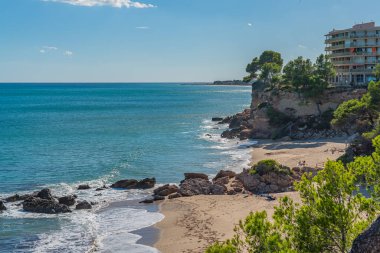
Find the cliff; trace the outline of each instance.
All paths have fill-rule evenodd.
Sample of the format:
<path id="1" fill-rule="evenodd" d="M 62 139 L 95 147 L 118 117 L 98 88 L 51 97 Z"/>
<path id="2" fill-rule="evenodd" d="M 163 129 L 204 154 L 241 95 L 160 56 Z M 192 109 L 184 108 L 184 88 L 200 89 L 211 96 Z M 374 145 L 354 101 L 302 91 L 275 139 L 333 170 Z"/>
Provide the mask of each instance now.
<path id="1" fill-rule="evenodd" d="M 344 135 L 344 133 L 331 128 L 330 123 L 332 119 L 334 110 L 343 102 L 352 99 L 359 98 L 366 93 L 366 89 L 338 88 L 331 88 L 326 90 L 323 95 L 318 98 L 307 98 L 295 92 L 280 90 L 266 90 L 261 83 L 255 83 L 252 89 L 252 99 L 250 109 L 246 109 L 241 113 L 226 118 L 220 123 L 229 123 L 229 130 L 223 132 L 222 137 L 229 138 L 236 138 L 245 139 L 249 138 L 256 139 L 274 139 L 286 137 L 293 139 L 326 138 Z"/>
<path id="2" fill-rule="evenodd" d="M 361 97 L 366 91 L 366 89 L 352 89 L 334 88 L 326 90 L 323 96 L 316 99 L 306 98 L 296 92 L 280 91 L 263 91 L 253 86 L 251 108 L 251 120 L 252 118 L 251 135 L 252 138 L 274 138 L 288 135 L 289 136 L 296 139 L 305 138 L 314 136 L 303 136 L 306 135 L 312 135 L 317 133 L 321 134 L 323 129 L 325 135 L 332 135 L 337 134 L 334 130 L 330 129 L 329 124 L 333 111 L 343 102 L 352 99 Z"/>

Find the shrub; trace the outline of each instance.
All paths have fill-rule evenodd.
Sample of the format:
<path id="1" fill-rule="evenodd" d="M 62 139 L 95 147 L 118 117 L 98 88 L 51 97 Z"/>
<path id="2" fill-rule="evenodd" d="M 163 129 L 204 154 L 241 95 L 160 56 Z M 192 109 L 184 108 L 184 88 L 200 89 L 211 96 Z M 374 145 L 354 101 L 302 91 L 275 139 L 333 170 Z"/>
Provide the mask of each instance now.
<path id="1" fill-rule="evenodd" d="M 287 167 L 280 164 L 276 161 L 271 159 L 266 159 L 268 160 L 264 160 L 260 161 L 250 169 L 249 173 L 252 174 L 259 174 L 260 176 L 273 172 L 277 174 L 283 174 L 287 175 L 291 174 L 291 172 L 290 168 Z"/>

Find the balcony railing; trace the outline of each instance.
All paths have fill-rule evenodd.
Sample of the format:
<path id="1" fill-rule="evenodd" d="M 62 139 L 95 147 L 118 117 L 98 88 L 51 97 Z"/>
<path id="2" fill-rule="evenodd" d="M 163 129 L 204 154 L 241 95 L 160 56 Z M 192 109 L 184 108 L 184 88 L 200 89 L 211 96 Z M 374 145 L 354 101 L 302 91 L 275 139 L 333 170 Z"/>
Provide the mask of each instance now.
<path id="1" fill-rule="evenodd" d="M 333 53 L 330 53 L 329 55 L 331 58 L 343 56 L 380 56 L 380 51 L 376 52 L 356 52 L 350 53 L 352 52 Z"/>
<path id="2" fill-rule="evenodd" d="M 369 74 L 374 72 L 374 69 L 336 69 L 336 72 L 341 73 L 362 73 Z"/>

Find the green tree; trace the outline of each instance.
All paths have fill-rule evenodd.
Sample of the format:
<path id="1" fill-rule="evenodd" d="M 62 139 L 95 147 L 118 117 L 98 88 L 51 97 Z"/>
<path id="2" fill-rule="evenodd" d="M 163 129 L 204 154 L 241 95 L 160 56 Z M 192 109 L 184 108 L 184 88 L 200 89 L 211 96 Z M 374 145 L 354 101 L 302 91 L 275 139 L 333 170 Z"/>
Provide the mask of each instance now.
<path id="1" fill-rule="evenodd" d="M 297 92 L 301 92 L 302 89 L 306 87 L 309 82 L 310 84 L 310 79 L 313 73 L 313 67 L 312 63 L 309 59 L 305 59 L 301 56 L 296 59 L 291 61 L 286 64 L 283 70 L 284 75 L 283 77 L 285 82 L 289 83 L 295 90 Z"/>
<path id="2" fill-rule="evenodd" d="M 341 162 L 327 161 L 325 168 L 314 177 L 310 174 L 304 175 L 299 183 L 294 186 L 299 191 L 302 203 L 301 205 L 296 204 L 290 199 L 286 197 L 280 200 L 280 206 L 276 208 L 273 218 L 274 222 L 268 220 L 265 212 L 252 213 L 236 227 L 236 236 L 225 245 L 233 246 L 236 253 L 245 252 L 276 252 L 291 253 L 295 252 L 306 253 L 318 253 L 322 252 L 337 253 L 348 253 L 352 242 L 374 219 L 378 209 L 377 203 L 371 198 L 366 198 L 359 193 L 358 179 L 361 175 L 355 168 L 354 162 L 346 167 Z M 379 138 L 379 153 L 380 151 L 380 136 Z"/>
<path id="3" fill-rule="evenodd" d="M 314 67 L 315 68 L 314 75 L 316 75 L 321 82 L 328 84 L 328 82 L 330 78 L 335 76 L 336 72 L 334 67 L 332 63 L 327 55 L 321 54 L 316 60 Z"/>
<path id="4" fill-rule="evenodd" d="M 272 63 L 278 65 L 281 69 L 283 64 L 283 59 L 281 58 L 281 54 L 278 52 L 273 51 L 269 50 L 267 50 L 262 53 L 259 58 L 259 62 L 260 66 L 262 66 L 266 63 Z"/>
<path id="5" fill-rule="evenodd" d="M 361 127 L 362 122 L 367 120 L 367 104 L 358 99 L 353 99 L 344 102 L 338 106 L 338 107 L 334 112 L 334 117 L 331 123 L 335 127 L 343 131 L 349 135 L 353 133 L 358 131 L 362 132 L 364 131 Z"/>
<path id="6" fill-rule="evenodd" d="M 249 74 L 248 76 L 244 77 L 243 81 L 248 82 L 255 78 L 259 78 L 266 84 L 270 86 L 279 81 L 279 75 L 281 71 L 283 63 L 283 59 L 281 58 L 281 54 L 277 52 L 267 50 L 269 51 L 265 51 L 258 57 L 253 58 L 252 62 L 247 65 L 246 70 Z"/>

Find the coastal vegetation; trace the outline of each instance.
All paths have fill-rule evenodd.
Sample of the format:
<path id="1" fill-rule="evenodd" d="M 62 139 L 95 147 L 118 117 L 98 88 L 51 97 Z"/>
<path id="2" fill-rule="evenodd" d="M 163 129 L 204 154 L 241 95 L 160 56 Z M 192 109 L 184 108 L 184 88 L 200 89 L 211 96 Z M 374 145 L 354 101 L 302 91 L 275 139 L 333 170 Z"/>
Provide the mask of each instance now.
<path id="1" fill-rule="evenodd" d="M 290 61 L 283 67 L 283 60 L 279 52 L 271 51 L 264 51 L 260 56 L 253 58 L 252 62 L 247 65 L 246 70 L 249 74 L 242 80 L 248 82 L 255 79 L 264 83 L 267 89 L 287 90 L 294 91 L 306 97 L 319 97 L 328 86 L 328 80 L 335 75 L 335 71 L 331 62 L 327 56 L 322 54 L 318 57 L 314 63 L 309 59 L 305 59 L 301 56 L 295 59 Z"/>
<path id="2" fill-rule="evenodd" d="M 379 184 L 380 172 L 380 135 L 373 140 L 375 152 L 369 156 L 356 158 L 354 162 L 345 165 L 339 161 L 327 161 L 323 169 L 314 177 L 310 174 L 304 174 L 299 182 L 295 184 L 295 188 L 300 194 L 302 203 L 298 204 L 286 197 L 281 199 L 280 204 L 276 209 L 271 221 L 267 216 L 267 212 L 260 212 L 252 213 L 235 228 L 235 234 L 232 239 L 214 244 L 207 249 L 207 253 L 223 252 L 227 253 L 250 252 L 324 252 L 348 253 L 353 241 L 368 225 L 372 223 L 379 211 L 378 199 L 380 190 Z M 372 197 L 364 197 L 359 190 L 363 178 L 365 178 Z"/>

